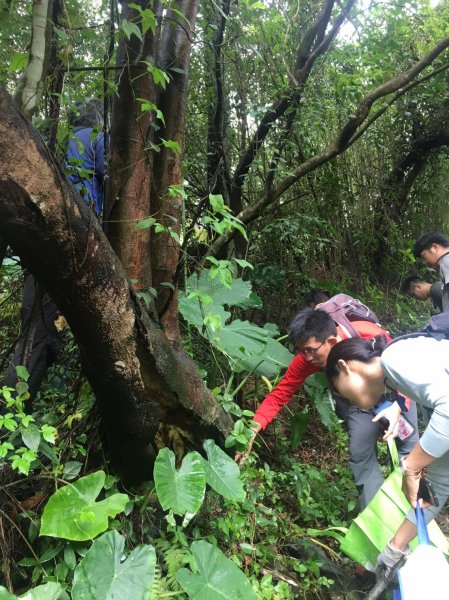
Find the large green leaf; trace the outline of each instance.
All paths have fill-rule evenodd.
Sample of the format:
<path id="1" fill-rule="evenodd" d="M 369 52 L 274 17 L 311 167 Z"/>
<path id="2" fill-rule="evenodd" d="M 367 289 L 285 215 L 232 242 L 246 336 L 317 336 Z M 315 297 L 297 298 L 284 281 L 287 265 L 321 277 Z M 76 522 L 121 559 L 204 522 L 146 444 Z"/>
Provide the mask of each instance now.
<path id="1" fill-rule="evenodd" d="M 75 483 L 60 488 L 56 493 L 51 496 L 43 512 L 41 523 L 40 535 L 45 535 L 79 541 L 85 541 L 94 538 L 108 528 L 108 517 L 113 517 L 124 509 L 129 500 L 127 494 L 115 494 L 99 502 L 95 501 L 105 484 L 105 473 L 101 470 L 77 480 Z"/>
<path id="2" fill-rule="evenodd" d="M 198 278 L 196 272 L 188 278 L 186 292 L 180 292 L 179 297 L 179 309 L 183 317 L 188 321 L 200 329 L 203 324 L 203 318 L 204 314 L 213 314 L 218 312 L 224 306 L 239 306 L 243 305 L 247 306 L 251 299 L 251 282 L 238 278 L 232 280 L 232 287 L 228 288 L 221 283 L 218 279 L 211 279 L 207 270 L 203 270 Z M 192 300 L 187 299 L 190 293 L 199 291 L 212 297 L 212 303 L 206 305 L 198 299 Z M 227 319 L 232 315 L 227 312 Z"/>
<path id="3" fill-rule="evenodd" d="M 53 582 L 48 582 L 48 583 L 38 586 L 35 588 L 30 590 L 25 594 L 19 597 L 22 600 L 58 600 L 63 593 L 63 588 L 59 583 Z"/>
<path id="4" fill-rule="evenodd" d="M 109 531 L 95 541 L 75 570 L 72 591 L 72 600 L 150 600 L 155 571 L 156 559 L 155 549 L 151 546 L 146 545 L 135 548 L 129 555 L 127 559 L 123 561 L 125 538 L 116 531 Z"/>
<path id="5" fill-rule="evenodd" d="M 245 494 L 242 483 L 240 479 L 240 469 L 233 459 L 231 458 L 217 446 L 213 440 L 206 440 L 203 445 L 209 459 L 204 462 L 206 481 L 213 489 L 228 500 L 241 501 L 245 498 Z"/>
<path id="6" fill-rule="evenodd" d="M 326 377 L 323 373 L 316 373 L 307 379 L 307 380 L 304 384 L 304 388 L 308 397 L 314 404 L 320 415 L 323 424 L 330 429 L 335 428 L 336 420 L 335 414 L 329 395 Z"/>
<path id="7" fill-rule="evenodd" d="M 192 543 L 191 549 L 198 567 L 198 572 L 194 573 L 184 568 L 177 571 L 176 577 L 181 586 L 191 600 L 255 600 L 256 596 L 249 581 L 236 564 L 227 558 L 219 549 L 203 540 Z"/>
<path id="8" fill-rule="evenodd" d="M 196 452 L 189 452 L 184 458 L 181 467 L 177 470 L 175 464 L 176 460 L 175 455 L 169 448 L 163 448 L 159 452 L 155 462 L 154 471 L 154 478 L 157 494 L 163 510 L 171 510 L 178 515 L 195 514 L 201 506 L 204 499 L 206 482 L 202 457 Z"/>
<path id="9" fill-rule="evenodd" d="M 231 288 L 227 288 L 217 279 L 211 279 L 207 271 L 203 270 L 199 277 L 195 274 L 190 277 L 187 283 L 186 292 L 180 292 L 179 297 L 179 309 L 184 319 L 202 331 L 204 317 L 210 314 L 220 314 L 223 326 L 232 314 L 225 310 L 224 306 L 234 306 L 246 303 L 250 301 L 251 293 L 251 283 L 238 278 L 233 280 Z M 212 298 L 212 302 L 209 304 L 202 303 L 199 298 L 191 299 L 187 299 L 191 293 L 197 291 L 206 294 Z"/>
<path id="10" fill-rule="evenodd" d="M 0 600 L 58 600 L 63 592 L 63 588 L 59 583 L 53 582 L 49 582 L 39 586 L 28 591 L 19 597 L 13 594 L 10 594 L 6 588 L 0 586 Z"/>
<path id="11" fill-rule="evenodd" d="M 293 358 L 292 354 L 281 344 L 274 339 L 278 332 L 276 326 L 259 327 L 247 321 L 236 320 L 226 324 L 231 315 L 223 306 L 260 306 L 260 299 L 251 292 L 251 283 L 238 278 L 233 280 L 231 289 L 226 287 L 216 279 L 211 279 L 207 271 L 203 271 L 199 277 L 195 274 L 188 279 L 186 293 L 180 293 L 179 309 L 184 319 L 197 328 L 210 342 L 230 359 L 233 368 L 237 371 L 248 370 L 271 378 L 276 376 L 280 369 L 287 368 Z M 204 325 L 204 320 L 212 315 L 218 315 L 221 321 L 221 328 L 212 330 L 210 326 Z M 189 299 L 191 292 L 199 292 L 208 297 L 209 303 L 203 302 L 197 297 Z"/>
<path id="12" fill-rule="evenodd" d="M 21 431 L 22 440 L 27 447 L 34 451 L 37 451 L 39 447 L 41 439 L 41 433 L 38 427 L 35 423 L 31 423 L 26 427 L 21 427 L 20 431 Z"/>
<path id="13" fill-rule="evenodd" d="M 216 345 L 234 361 L 234 368 L 238 371 L 245 370 L 252 371 L 270 378 L 276 376 L 280 369 L 286 369 L 294 357 L 282 344 L 273 339 L 272 334 L 274 333 L 272 329 L 259 327 L 247 321 L 236 320 L 221 329 L 217 334 Z"/>

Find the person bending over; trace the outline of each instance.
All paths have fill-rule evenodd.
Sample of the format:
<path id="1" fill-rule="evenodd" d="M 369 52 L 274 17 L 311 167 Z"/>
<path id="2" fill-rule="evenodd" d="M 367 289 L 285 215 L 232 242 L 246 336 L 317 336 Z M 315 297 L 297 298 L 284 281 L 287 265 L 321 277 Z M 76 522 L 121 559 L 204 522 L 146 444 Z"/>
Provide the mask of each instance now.
<path id="1" fill-rule="evenodd" d="M 422 502 L 427 523 L 431 521 L 443 507 L 449 495 L 449 340 L 423 336 L 400 339 L 387 346 L 385 337 L 381 336 L 372 341 L 352 338 L 336 344 L 329 354 L 326 370 L 326 374 L 332 387 L 362 410 L 370 410 L 377 404 L 385 389 L 399 390 L 423 406 L 434 409 L 432 416 L 421 438 L 411 450 L 407 457 L 400 460 L 403 473 L 403 490 L 412 507 L 416 506 L 419 483 L 423 469 L 427 470 L 427 479 L 433 486 L 439 506 Z M 409 542 L 417 535 L 414 510 L 410 511 L 378 560 L 391 570 L 407 551 Z"/>
<path id="2" fill-rule="evenodd" d="M 438 232 L 430 232 L 421 235 L 416 241 L 413 247 L 413 252 L 414 256 L 421 259 L 430 266 L 438 269 L 443 283 L 442 304 L 443 313 L 449 310 L 449 239 L 444 235 Z"/>
<path id="3" fill-rule="evenodd" d="M 444 284 L 441 280 L 433 283 L 425 282 L 421 277 L 412 275 L 406 278 L 403 282 L 401 289 L 402 293 L 418 300 L 425 301 L 430 299 L 432 301 L 433 307 L 441 312 L 443 310 L 442 301 Z"/>
<path id="4" fill-rule="evenodd" d="M 256 424 L 253 437 L 250 441 L 247 451 L 236 454 L 236 461 L 242 464 L 252 449 L 253 442 L 259 431 L 266 428 L 283 406 L 289 402 L 308 377 L 325 368 L 329 353 L 336 344 L 347 337 L 329 314 L 319 309 L 307 308 L 294 317 L 289 328 L 289 337 L 297 352 L 285 375 L 273 391 L 266 397 L 258 408 L 253 419 Z M 376 421 L 382 416 L 386 416 L 391 423 L 383 438 L 397 434 L 397 423 L 400 413 L 400 407 L 395 402 L 388 410 L 390 414 L 379 413 L 373 423 L 373 414 L 350 404 L 342 395 L 334 395 L 337 416 L 344 421 L 349 433 L 349 462 L 359 494 L 359 500 L 362 509 L 369 503 L 383 483 L 383 478 L 377 459 L 376 452 L 380 426 Z M 398 440 L 398 450 L 401 455 L 407 455 L 418 442 L 416 405 L 408 401 L 409 408 L 408 417 L 416 431 L 404 441 Z M 380 334 L 389 335 L 379 326 L 367 321 L 355 321 L 351 323 L 363 339 L 370 339 Z"/>

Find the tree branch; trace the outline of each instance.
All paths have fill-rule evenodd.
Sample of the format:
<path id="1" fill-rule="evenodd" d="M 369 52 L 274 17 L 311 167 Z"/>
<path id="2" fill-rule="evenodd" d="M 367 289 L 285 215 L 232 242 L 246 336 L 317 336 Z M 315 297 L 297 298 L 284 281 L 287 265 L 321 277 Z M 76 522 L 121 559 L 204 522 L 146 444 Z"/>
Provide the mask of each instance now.
<path id="1" fill-rule="evenodd" d="M 279 198 L 295 183 L 302 177 L 345 151 L 358 138 L 357 133 L 360 127 L 364 124 L 368 117 L 372 106 L 376 101 L 397 91 L 411 83 L 414 78 L 433 62 L 443 51 L 449 47 L 449 36 L 442 40 L 420 60 L 404 72 L 374 89 L 361 100 L 354 116 L 349 119 L 334 140 L 321 152 L 301 163 L 295 170 L 293 174 L 287 177 L 274 188 L 265 194 L 256 202 L 243 209 L 236 217 L 245 224 L 258 217 L 264 208 Z M 235 234 L 235 230 L 218 237 L 209 249 L 208 255 L 216 255 L 232 238 Z M 417 84 L 427 80 L 428 76 L 421 78 Z M 433 76 L 442 71 L 438 70 L 433 71 Z"/>

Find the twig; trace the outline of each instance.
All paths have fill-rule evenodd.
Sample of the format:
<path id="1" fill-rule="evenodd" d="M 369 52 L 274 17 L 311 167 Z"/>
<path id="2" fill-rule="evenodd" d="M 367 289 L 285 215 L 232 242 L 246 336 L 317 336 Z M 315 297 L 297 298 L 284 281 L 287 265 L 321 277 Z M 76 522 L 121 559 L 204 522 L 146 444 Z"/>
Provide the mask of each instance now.
<path id="1" fill-rule="evenodd" d="M 299 586 L 298 582 L 281 574 L 279 571 L 272 570 L 262 567 L 260 570 L 261 573 L 265 575 L 265 574 L 272 575 L 275 579 L 283 581 L 294 587 L 299 587 Z"/>

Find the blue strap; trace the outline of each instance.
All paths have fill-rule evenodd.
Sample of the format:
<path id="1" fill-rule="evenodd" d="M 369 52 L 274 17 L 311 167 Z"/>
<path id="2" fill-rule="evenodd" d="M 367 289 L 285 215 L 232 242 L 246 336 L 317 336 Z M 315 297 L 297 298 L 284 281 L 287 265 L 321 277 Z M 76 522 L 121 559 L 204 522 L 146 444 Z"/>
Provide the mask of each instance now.
<path id="1" fill-rule="evenodd" d="M 418 540 L 420 544 L 431 545 L 425 520 L 423 510 L 419 504 L 417 503 L 415 510 L 416 520 L 418 535 Z"/>

